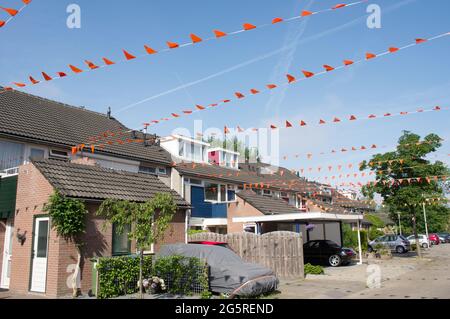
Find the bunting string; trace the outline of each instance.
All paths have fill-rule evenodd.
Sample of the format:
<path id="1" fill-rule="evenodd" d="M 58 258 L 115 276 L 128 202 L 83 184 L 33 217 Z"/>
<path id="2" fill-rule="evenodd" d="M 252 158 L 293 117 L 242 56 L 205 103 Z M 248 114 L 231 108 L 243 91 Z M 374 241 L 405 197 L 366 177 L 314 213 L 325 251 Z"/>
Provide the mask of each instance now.
<path id="1" fill-rule="evenodd" d="M 0 6 L 0 11 L 2 11 L 6 13 L 9 17 L 5 20 L 4 20 L 0 18 L 0 28 L 4 27 L 16 16 L 28 6 L 32 1 L 33 0 L 22 0 L 20 1 L 24 4 L 23 5 L 20 9 L 9 8 Z"/>
<path id="2" fill-rule="evenodd" d="M 338 70 L 350 67 L 354 65 L 379 58 L 384 56 L 393 54 L 398 52 L 415 46 L 433 41 L 450 35 L 450 31 L 442 34 L 428 38 L 418 38 L 412 43 L 399 47 L 389 47 L 388 50 L 376 54 L 371 52 L 366 53 L 365 57 L 358 60 L 351 60 L 347 59 L 343 60 L 342 64 L 338 66 L 333 66 L 325 64 L 323 66 L 324 70 L 316 72 L 303 70 L 300 78 L 290 74 L 286 74 L 287 82 L 275 84 L 273 83 L 268 84 L 263 88 L 258 89 L 254 88 L 250 89 L 248 93 L 235 92 L 233 97 L 226 99 L 207 105 L 201 105 L 197 104 L 194 109 L 185 109 L 176 113 L 172 113 L 167 117 L 152 120 L 143 124 L 144 128 L 149 127 L 168 121 L 188 116 L 198 112 L 214 109 L 218 107 L 232 102 L 236 102 L 250 97 L 277 89 L 281 87 L 292 85 L 312 78 L 331 73 Z"/>
<path id="3" fill-rule="evenodd" d="M 37 85 L 43 81 L 46 82 L 64 78 L 70 75 L 75 75 L 80 73 L 87 72 L 111 66 L 116 64 L 123 63 L 140 58 L 171 51 L 176 49 L 223 38 L 250 31 L 255 29 L 259 29 L 292 21 L 304 19 L 304 18 L 327 12 L 336 11 L 339 9 L 351 7 L 362 4 L 369 0 L 363 0 L 345 4 L 343 3 L 337 4 L 332 7 L 317 11 L 310 11 L 304 10 L 299 15 L 284 19 L 279 17 L 273 18 L 271 22 L 259 25 L 248 23 L 244 23 L 241 29 L 230 32 L 226 32 L 219 30 L 213 30 L 214 36 L 210 37 L 204 38 L 192 33 L 190 35 L 190 41 L 182 44 L 177 42 L 167 41 L 165 47 L 157 50 L 147 45 L 144 45 L 144 53 L 139 55 L 123 49 L 123 58 L 119 60 L 114 61 L 105 57 L 102 58 L 102 64 L 97 63 L 87 60 L 84 61 L 88 69 L 69 64 L 70 71 L 57 72 L 55 76 L 42 71 L 42 79 L 38 79 L 32 76 L 29 77 L 29 81 L 25 82 L 13 82 L 11 86 L 4 89 L 11 90 L 15 87 L 23 88 L 30 85 Z M 29 3 L 32 0 L 22 0 Z"/>

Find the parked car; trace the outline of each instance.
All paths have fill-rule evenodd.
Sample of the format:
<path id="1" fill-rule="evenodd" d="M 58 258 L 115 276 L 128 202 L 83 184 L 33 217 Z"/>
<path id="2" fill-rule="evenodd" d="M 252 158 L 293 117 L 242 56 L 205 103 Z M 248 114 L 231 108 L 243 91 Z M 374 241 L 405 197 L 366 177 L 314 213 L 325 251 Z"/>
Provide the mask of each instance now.
<path id="1" fill-rule="evenodd" d="M 228 244 L 229 243 L 224 242 L 220 242 L 204 241 L 193 241 L 188 243 L 191 244 L 205 245 L 212 246 L 219 246 L 231 249 Z"/>
<path id="2" fill-rule="evenodd" d="M 450 233 L 438 233 L 439 238 L 441 243 L 450 243 Z"/>
<path id="3" fill-rule="evenodd" d="M 188 257 L 196 257 L 205 261 L 209 267 L 209 282 L 211 291 L 228 295 L 232 298 L 236 296 L 254 297 L 269 292 L 273 291 L 278 287 L 279 281 L 274 272 L 270 269 L 261 265 L 244 262 L 238 255 L 231 250 L 217 245 L 179 244 L 173 244 L 169 245 L 163 245 L 156 258 L 176 255 Z"/>
<path id="4" fill-rule="evenodd" d="M 349 264 L 356 255 L 355 251 L 349 248 L 344 248 L 332 241 L 328 240 L 313 240 L 305 243 L 303 247 L 304 255 L 305 262 L 327 264 L 333 267 L 336 267 Z"/>
<path id="5" fill-rule="evenodd" d="M 433 245 L 438 245 L 440 244 L 440 240 L 439 236 L 435 233 L 430 233 L 429 236 L 430 243 Z"/>
<path id="6" fill-rule="evenodd" d="M 422 248 L 428 248 L 430 247 L 430 243 L 426 235 L 420 234 L 418 235 L 419 239 L 419 243 Z M 410 243 L 411 245 L 416 244 L 416 242 L 415 235 L 411 235 L 407 237 L 407 239 Z"/>
<path id="7" fill-rule="evenodd" d="M 376 251 L 376 247 L 380 245 L 390 249 L 392 252 L 401 253 L 399 254 L 405 253 L 411 250 L 411 245 L 409 241 L 404 236 L 391 234 L 392 235 L 387 235 L 379 237 L 372 241 L 368 243 L 368 248 L 369 252 Z"/>

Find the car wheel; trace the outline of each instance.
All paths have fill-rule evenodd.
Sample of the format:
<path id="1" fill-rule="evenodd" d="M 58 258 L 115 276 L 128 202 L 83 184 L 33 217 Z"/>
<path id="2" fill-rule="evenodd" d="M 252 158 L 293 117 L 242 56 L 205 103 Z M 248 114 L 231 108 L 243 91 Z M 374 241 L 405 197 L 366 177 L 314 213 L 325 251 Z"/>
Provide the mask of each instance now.
<path id="1" fill-rule="evenodd" d="M 328 262 L 329 260 L 329 265 L 333 267 L 337 267 L 341 265 L 341 257 L 337 255 L 332 255 L 331 257 L 330 255 Z"/>
<path id="2" fill-rule="evenodd" d="M 396 252 L 400 254 L 402 254 L 406 252 L 405 248 L 403 246 L 399 246 L 396 248 Z"/>
<path id="3" fill-rule="evenodd" d="M 420 246 L 422 246 L 422 248 L 429 248 L 428 245 L 429 244 L 424 243 Z"/>

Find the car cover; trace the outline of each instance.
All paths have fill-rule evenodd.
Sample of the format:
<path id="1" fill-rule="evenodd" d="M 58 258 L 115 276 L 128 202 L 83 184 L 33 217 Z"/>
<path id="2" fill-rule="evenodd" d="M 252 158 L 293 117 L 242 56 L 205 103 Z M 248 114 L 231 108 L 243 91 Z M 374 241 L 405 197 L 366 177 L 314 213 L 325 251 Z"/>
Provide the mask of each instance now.
<path id="1" fill-rule="evenodd" d="M 236 254 L 231 250 L 227 248 L 216 246 L 193 244 L 174 244 L 172 245 L 164 245 L 160 250 L 158 256 L 164 256 L 179 255 L 187 257 L 196 257 L 206 262 L 210 268 L 210 287 L 213 292 L 229 294 L 231 297 L 236 296 L 245 296 L 249 297 L 258 295 L 275 290 L 280 282 L 272 270 L 257 264 L 246 263 Z"/>

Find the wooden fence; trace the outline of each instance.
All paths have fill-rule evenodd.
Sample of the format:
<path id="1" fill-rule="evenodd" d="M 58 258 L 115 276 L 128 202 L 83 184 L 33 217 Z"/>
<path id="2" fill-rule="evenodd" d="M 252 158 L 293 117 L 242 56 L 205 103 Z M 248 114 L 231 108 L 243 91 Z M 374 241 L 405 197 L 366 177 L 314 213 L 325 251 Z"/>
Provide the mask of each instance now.
<path id="1" fill-rule="evenodd" d="M 262 235 L 258 235 L 250 233 L 234 233 L 225 235 L 213 233 L 202 233 L 194 234 L 189 236 L 189 241 L 202 241 L 225 242 L 246 262 L 259 264 L 267 267 L 271 269 L 281 278 L 304 278 L 303 242 L 301 234 L 284 231 L 279 231 Z"/>

